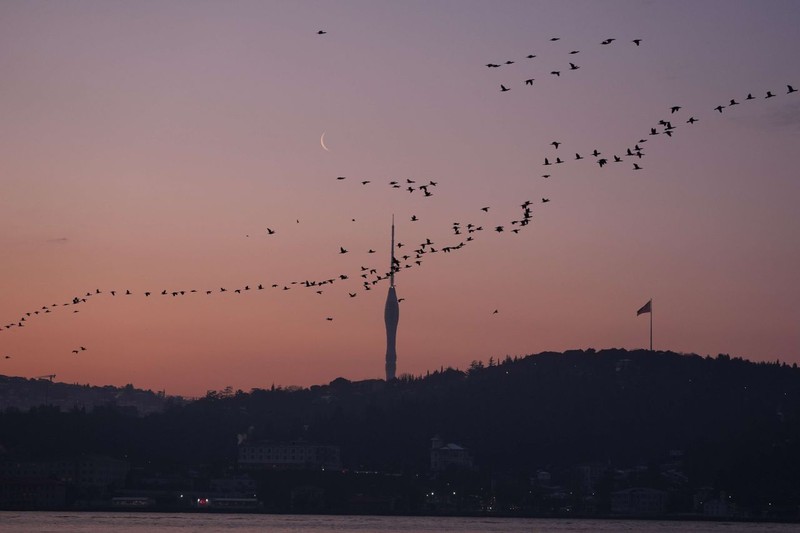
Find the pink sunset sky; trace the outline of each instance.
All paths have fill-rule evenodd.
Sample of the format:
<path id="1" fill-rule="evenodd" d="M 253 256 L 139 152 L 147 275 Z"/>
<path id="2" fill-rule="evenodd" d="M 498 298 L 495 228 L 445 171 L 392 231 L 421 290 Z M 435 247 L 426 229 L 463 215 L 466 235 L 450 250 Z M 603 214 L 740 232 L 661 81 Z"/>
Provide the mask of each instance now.
<path id="1" fill-rule="evenodd" d="M 384 377 L 386 279 L 364 291 L 361 267 L 389 270 L 391 216 L 395 215 L 399 257 L 429 238 L 437 250 L 395 276 L 400 306 L 397 372 L 417 375 L 445 366 L 467 368 L 471 361 L 573 348 L 648 347 L 648 317 L 635 312 L 652 297 L 655 349 L 800 363 L 800 175 L 800 92 L 788 94 L 787 84 L 800 88 L 800 3 L 795 1 L 476 1 L 364 2 L 168 1 L 78 1 L 8 1 L 0 3 L 0 272 L 0 374 L 29 377 L 55 373 L 58 381 L 143 387 L 196 397 L 211 389 L 320 384 L 341 376 L 353 380 Z M 430 195 L 390 187 L 390 180 L 435 183 Z M 525 201 L 531 201 L 532 223 L 516 230 Z M 309 289 L 291 281 L 333 279 L 337 282 Z M 440 249 L 466 240 L 475 239 L 448 254 Z M 79 305 L 60 305 L 101 290 Z M 624 155 L 638 143 L 644 157 Z M 467 235 L 467 223 L 485 228 Z M 659 120 L 672 122 L 671 138 Z M 593 150 L 609 161 L 602 169 Z"/>

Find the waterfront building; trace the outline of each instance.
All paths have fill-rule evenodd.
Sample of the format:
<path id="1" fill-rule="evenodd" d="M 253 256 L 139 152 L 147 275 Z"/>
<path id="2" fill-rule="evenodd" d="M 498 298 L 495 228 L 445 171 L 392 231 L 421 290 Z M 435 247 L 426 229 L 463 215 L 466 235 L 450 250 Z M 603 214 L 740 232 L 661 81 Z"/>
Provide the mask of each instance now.
<path id="1" fill-rule="evenodd" d="M 295 469 L 341 469 L 340 450 L 338 446 L 316 444 L 297 441 L 299 442 L 272 442 L 250 443 L 245 442 L 239 445 L 238 452 L 238 462 L 240 467 L 254 469 L 276 469 L 280 470 Z"/>

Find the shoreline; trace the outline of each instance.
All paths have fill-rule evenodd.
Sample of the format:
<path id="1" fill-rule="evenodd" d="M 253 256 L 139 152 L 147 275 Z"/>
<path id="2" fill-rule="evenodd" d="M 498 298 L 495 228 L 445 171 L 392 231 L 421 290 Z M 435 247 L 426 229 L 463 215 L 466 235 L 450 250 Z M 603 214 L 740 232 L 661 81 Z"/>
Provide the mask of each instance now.
<path id="1" fill-rule="evenodd" d="M 71 507 L 48 509 L 0 509 L 0 513 L 69 513 L 73 514 L 96 513 L 119 514 L 147 514 L 200 515 L 204 514 L 219 515 L 262 515 L 277 516 L 340 517 L 429 518 L 469 518 L 484 519 L 491 518 L 502 519 L 565 520 L 639 521 L 734 523 L 771 524 L 791 524 L 800 523 L 800 515 L 796 518 L 768 517 L 718 517 L 695 514 L 641 515 L 579 514 L 490 513 L 467 513 L 463 512 L 441 513 L 343 512 L 285 512 L 263 509 L 203 509 L 159 506 L 147 507 L 129 507 L 125 508 L 99 505 L 77 508 Z"/>

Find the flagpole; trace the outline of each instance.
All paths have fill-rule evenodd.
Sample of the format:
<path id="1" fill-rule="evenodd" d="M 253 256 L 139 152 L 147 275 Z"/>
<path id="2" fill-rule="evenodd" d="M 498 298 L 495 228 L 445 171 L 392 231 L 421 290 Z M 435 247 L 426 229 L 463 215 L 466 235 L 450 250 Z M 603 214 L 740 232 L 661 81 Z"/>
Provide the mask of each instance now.
<path id="1" fill-rule="evenodd" d="M 653 351 L 652 332 L 652 318 L 653 320 L 652 297 L 650 300 L 650 314 L 649 312 L 650 318 L 650 349 L 651 353 Z"/>
<path id="2" fill-rule="evenodd" d="M 650 315 L 649 321 L 650 323 L 650 330 L 649 335 L 650 345 L 649 347 L 650 351 L 653 351 L 653 342 L 652 325 L 653 317 L 652 319 L 653 314 L 652 307 L 652 298 L 637 311 L 637 316 L 646 313 Z"/>

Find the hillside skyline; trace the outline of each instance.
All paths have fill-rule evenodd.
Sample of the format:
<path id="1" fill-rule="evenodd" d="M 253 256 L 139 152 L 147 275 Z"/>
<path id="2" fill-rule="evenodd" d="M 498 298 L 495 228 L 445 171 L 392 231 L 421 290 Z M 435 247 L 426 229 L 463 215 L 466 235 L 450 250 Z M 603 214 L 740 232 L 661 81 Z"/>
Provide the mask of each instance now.
<path id="1" fill-rule="evenodd" d="M 462 507 L 449 509 L 466 513 L 569 516 L 614 514 L 611 493 L 629 489 L 661 492 L 661 508 L 646 513 L 692 519 L 704 514 L 720 518 L 797 521 L 800 422 L 800 391 L 797 365 L 749 362 L 722 354 L 712 357 L 641 350 L 612 350 L 547 353 L 474 365 L 466 371 L 438 370 L 418 378 L 358 381 L 341 379 L 308 388 L 265 388 L 248 392 L 229 390 L 211 392 L 196 401 L 183 402 L 131 389 L 107 391 L 118 401 L 71 401 L 61 387 L 47 387 L 61 402 L 27 409 L 0 409 L 0 444 L 4 453 L 1 464 L 9 481 L 37 472 L 41 480 L 65 479 L 63 461 L 70 458 L 102 458 L 129 471 L 106 489 L 104 502 L 94 485 L 96 506 L 105 507 L 120 489 L 150 497 L 166 509 L 183 510 L 196 498 L 179 496 L 214 487 L 211 479 L 236 481 L 226 492 L 239 491 L 264 502 L 264 512 L 364 512 L 348 505 L 344 494 L 391 495 L 399 504 L 392 514 L 447 512 L 426 498 L 447 488 L 461 496 Z M 333 506 L 322 510 L 293 505 L 296 486 L 319 486 Z M 722 510 L 704 509 L 703 503 L 716 496 L 731 504 Z M 140 403 L 148 397 L 161 401 L 162 408 L 143 412 Z M 6 489 L 5 503 L 22 507 L 15 493 Z M 81 501 L 70 493 L 60 507 Z M 248 479 L 256 483 L 242 489 L 238 482 Z"/>
<path id="2" fill-rule="evenodd" d="M 391 219 L 395 215 L 400 269 L 395 278 L 402 319 L 397 330 L 397 374 L 419 374 L 442 367 L 466 368 L 475 360 L 588 347 L 647 348 L 649 320 L 635 311 L 653 298 L 653 348 L 704 354 L 727 353 L 757 361 L 800 362 L 798 289 L 800 211 L 795 148 L 800 132 L 799 6 L 796 2 L 529 2 L 318 2 L 109 4 L 82 0 L 66 4 L 29 2 L 0 4 L 0 59 L 7 82 L 0 94 L 2 195 L 0 199 L 3 299 L 0 303 L 0 374 L 30 377 L 54 374 L 68 382 L 135 386 L 195 397 L 230 385 L 245 390 L 273 384 L 307 386 L 343 376 L 355 380 L 384 377 L 386 342 L 383 317 Z"/>

